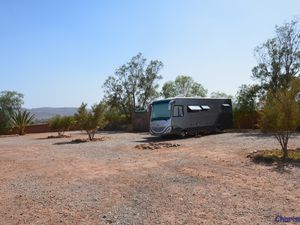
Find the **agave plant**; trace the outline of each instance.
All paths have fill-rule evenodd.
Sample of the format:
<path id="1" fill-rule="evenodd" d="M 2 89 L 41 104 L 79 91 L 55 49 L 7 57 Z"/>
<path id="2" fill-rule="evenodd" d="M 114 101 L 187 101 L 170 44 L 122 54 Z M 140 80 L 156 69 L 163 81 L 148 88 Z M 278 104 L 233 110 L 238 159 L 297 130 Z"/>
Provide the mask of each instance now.
<path id="1" fill-rule="evenodd" d="M 14 113 L 13 113 L 11 117 L 12 125 L 18 129 L 19 136 L 20 135 L 24 135 L 25 134 L 25 130 L 26 126 L 30 124 L 33 120 L 34 119 L 34 115 L 30 115 L 30 112 L 25 111 L 27 110 L 21 111 L 20 110 Z"/>

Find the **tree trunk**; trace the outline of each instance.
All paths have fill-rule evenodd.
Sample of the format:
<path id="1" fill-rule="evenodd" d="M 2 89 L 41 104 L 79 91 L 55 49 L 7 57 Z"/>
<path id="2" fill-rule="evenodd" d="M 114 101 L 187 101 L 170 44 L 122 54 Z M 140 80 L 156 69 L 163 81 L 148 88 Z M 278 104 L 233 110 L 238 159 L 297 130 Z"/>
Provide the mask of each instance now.
<path id="1" fill-rule="evenodd" d="M 89 141 L 90 139 L 90 133 L 87 129 L 86 132 L 88 136 Z"/>
<path id="2" fill-rule="evenodd" d="M 282 146 L 283 156 L 283 160 L 284 160 L 288 157 L 288 153 L 287 142 L 289 141 L 284 141 L 283 148 Z"/>
<path id="3" fill-rule="evenodd" d="M 288 143 L 290 135 L 287 133 L 281 133 L 276 135 L 275 135 L 277 140 L 278 140 L 280 144 L 282 149 L 283 155 L 282 159 L 285 160 L 288 156 Z"/>
<path id="4" fill-rule="evenodd" d="M 91 131 L 87 131 L 90 142 L 91 141 L 94 139 L 95 132 Z"/>
<path id="5" fill-rule="evenodd" d="M 24 135 L 25 133 L 25 127 L 20 127 L 19 130 L 19 135 Z"/>

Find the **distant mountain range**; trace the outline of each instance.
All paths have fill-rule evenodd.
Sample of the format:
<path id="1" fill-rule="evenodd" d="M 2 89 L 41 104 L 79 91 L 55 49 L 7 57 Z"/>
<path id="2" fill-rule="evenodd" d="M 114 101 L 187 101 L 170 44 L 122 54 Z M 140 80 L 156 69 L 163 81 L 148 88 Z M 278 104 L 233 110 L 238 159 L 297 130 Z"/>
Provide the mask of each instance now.
<path id="1" fill-rule="evenodd" d="M 59 108 L 53 107 L 40 107 L 42 108 L 38 108 L 26 109 L 26 110 L 35 115 L 35 120 L 47 120 L 52 117 L 56 115 L 67 116 L 75 115 L 73 114 L 76 113 L 77 109 L 78 108 L 72 107 L 57 107 Z"/>

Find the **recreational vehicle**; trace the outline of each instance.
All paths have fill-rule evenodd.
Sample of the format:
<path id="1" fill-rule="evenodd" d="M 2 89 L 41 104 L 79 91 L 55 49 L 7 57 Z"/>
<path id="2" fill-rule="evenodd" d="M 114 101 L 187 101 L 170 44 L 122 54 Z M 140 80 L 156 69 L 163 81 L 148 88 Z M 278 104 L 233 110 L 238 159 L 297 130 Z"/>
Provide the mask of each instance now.
<path id="1" fill-rule="evenodd" d="M 169 135 L 173 134 L 182 136 L 189 135 L 194 135 L 199 133 L 219 131 L 231 128 L 232 126 L 232 104 L 231 99 L 219 99 L 199 98 L 178 97 L 174 98 L 159 100 L 152 102 L 150 106 L 151 110 L 150 128 L 150 132 L 152 135 L 161 136 Z"/>

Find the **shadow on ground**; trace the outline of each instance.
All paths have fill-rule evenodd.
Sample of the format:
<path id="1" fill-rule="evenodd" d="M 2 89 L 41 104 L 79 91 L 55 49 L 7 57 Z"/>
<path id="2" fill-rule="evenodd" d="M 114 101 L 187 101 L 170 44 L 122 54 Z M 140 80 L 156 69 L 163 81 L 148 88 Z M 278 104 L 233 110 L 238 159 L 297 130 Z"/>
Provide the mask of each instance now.
<path id="1" fill-rule="evenodd" d="M 153 136 L 146 136 L 148 137 L 144 137 L 140 140 L 135 140 L 132 142 L 139 143 L 152 143 L 163 142 L 177 140 L 181 139 L 181 138 L 174 136 L 161 137 Z"/>
<path id="2" fill-rule="evenodd" d="M 237 131 L 232 131 L 238 135 L 236 136 L 243 137 L 251 137 L 249 138 L 253 137 L 261 139 L 266 139 L 272 137 L 274 137 L 273 134 L 269 133 L 264 133 L 259 130 L 235 130 Z M 294 134 L 290 137 L 293 138 L 300 137 L 300 132 L 298 132 Z"/>
<path id="3" fill-rule="evenodd" d="M 59 142 L 52 144 L 55 145 L 63 145 L 74 144 L 87 143 L 85 142 L 79 142 L 69 141 L 65 141 L 63 142 Z"/>
<path id="4" fill-rule="evenodd" d="M 164 142 L 171 141 L 182 140 L 196 138 L 200 138 L 206 136 L 210 136 L 223 134 L 225 132 L 219 132 L 217 133 L 204 133 L 196 135 L 188 135 L 184 137 L 176 136 L 177 135 L 159 136 L 151 136 L 143 137 L 142 140 L 136 140 L 132 142 L 143 143 L 149 143 Z"/>
<path id="5" fill-rule="evenodd" d="M 249 131 L 238 131 L 236 132 L 238 137 L 248 137 L 252 138 L 265 139 L 272 137 L 272 134 L 268 133 L 263 133 L 258 130 L 253 130 Z"/>
<path id="6" fill-rule="evenodd" d="M 251 157 L 250 155 L 250 158 L 253 163 L 262 165 L 266 166 L 271 167 L 271 170 L 276 172 L 283 173 L 289 173 L 291 169 L 291 168 L 295 167 L 300 168 L 300 160 L 298 159 L 291 159 L 289 158 L 285 160 L 279 159 L 281 158 L 269 157 L 260 156 L 256 157 Z"/>

